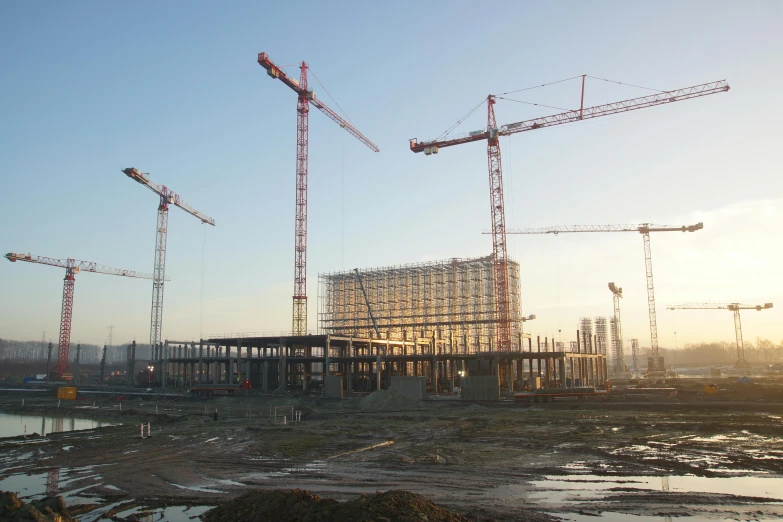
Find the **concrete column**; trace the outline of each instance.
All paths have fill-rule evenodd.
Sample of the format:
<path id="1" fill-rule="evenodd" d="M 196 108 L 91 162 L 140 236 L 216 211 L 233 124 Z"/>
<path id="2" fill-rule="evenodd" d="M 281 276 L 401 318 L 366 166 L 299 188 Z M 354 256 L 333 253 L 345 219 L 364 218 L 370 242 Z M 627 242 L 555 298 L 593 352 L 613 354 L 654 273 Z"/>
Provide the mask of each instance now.
<path id="1" fill-rule="evenodd" d="M 163 369 L 161 373 L 162 383 L 162 389 L 166 389 L 167 385 L 167 379 L 168 369 L 167 365 L 168 357 L 168 341 L 165 340 L 163 348 Z"/>
<path id="2" fill-rule="evenodd" d="M 348 381 L 345 388 L 348 397 L 352 397 L 353 377 L 354 362 L 347 362 L 348 369 L 347 376 Z M 348 342 L 348 357 L 350 358 L 354 356 L 353 351 L 353 347 L 352 338 L 350 338 Z"/>
<path id="3" fill-rule="evenodd" d="M 73 379 L 75 384 L 79 384 L 79 376 L 80 356 L 81 346 L 79 342 L 77 345 L 75 363 L 74 379 Z"/>
<path id="4" fill-rule="evenodd" d="M 237 352 L 236 363 L 237 367 L 238 381 L 241 383 L 243 379 L 242 364 L 241 365 L 242 357 L 242 345 L 241 341 L 238 341 L 237 348 Z"/>
<path id="5" fill-rule="evenodd" d="M 559 362 L 559 368 L 560 382 L 562 387 L 566 387 L 566 357 L 562 356 Z"/>
<path id="6" fill-rule="evenodd" d="M 279 385 L 284 389 L 282 390 L 287 390 L 288 386 L 288 375 L 287 358 L 284 354 L 280 358 L 279 368 L 280 366 L 279 375 Z"/>
<path id="7" fill-rule="evenodd" d="M 376 391 L 380 391 L 382 384 L 382 365 L 380 356 L 376 356 Z"/>

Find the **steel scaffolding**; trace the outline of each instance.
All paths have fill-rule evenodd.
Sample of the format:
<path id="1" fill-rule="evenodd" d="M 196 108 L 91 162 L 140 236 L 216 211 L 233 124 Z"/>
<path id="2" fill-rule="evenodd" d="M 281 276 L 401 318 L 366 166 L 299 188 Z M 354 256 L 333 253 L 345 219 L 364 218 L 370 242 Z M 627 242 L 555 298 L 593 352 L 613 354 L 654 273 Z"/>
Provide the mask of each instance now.
<path id="1" fill-rule="evenodd" d="M 597 348 L 597 353 L 606 356 L 607 354 L 607 346 L 609 338 L 609 331 L 607 317 L 595 317 L 595 332 Z"/>
<path id="2" fill-rule="evenodd" d="M 424 263 L 358 270 L 360 280 L 355 270 L 323 274 L 319 274 L 319 304 L 318 309 L 319 333 L 369 338 L 377 336 L 371 315 L 375 318 L 381 338 L 397 340 L 411 340 L 418 337 L 453 339 L 455 350 L 465 354 L 493 351 L 499 345 L 497 336 L 498 324 L 492 256 L 473 259 L 453 259 Z M 518 262 L 508 261 L 510 300 L 512 351 L 520 350 L 520 272 Z"/>

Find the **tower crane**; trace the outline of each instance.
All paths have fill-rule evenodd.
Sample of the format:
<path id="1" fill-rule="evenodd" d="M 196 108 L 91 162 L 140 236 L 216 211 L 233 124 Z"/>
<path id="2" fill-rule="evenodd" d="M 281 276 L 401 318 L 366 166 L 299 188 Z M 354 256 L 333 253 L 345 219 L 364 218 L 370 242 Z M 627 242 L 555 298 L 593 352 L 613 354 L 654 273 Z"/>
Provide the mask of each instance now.
<path id="1" fill-rule="evenodd" d="M 60 327 L 60 331 L 56 369 L 57 380 L 71 376 L 69 361 L 70 343 L 75 281 L 75 275 L 84 272 L 88 272 L 144 279 L 153 279 L 153 274 L 143 273 L 109 267 L 92 262 L 76 260 L 71 258 L 67 259 L 56 259 L 47 257 L 27 255 L 15 253 L 9 253 L 4 256 L 11 262 L 19 261 L 65 268 Z"/>
<path id="2" fill-rule="evenodd" d="M 497 98 L 503 97 L 491 94 L 487 96 L 487 127 L 463 135 L 419 142 L 415 137 L 409 141 L 410 150 L 416 153 L 423 152 L 427 155 L 437 154 L 441 148 L 479 141 L 487 141 L 493 247 L 494 283 L 496 297 L 498 345 L 501 351 L 509 350 L 511 341 L 511 319 L 503 187 L 499 137 L 575 122 L 676 102 L 728 91 L 729 87 L 725 80 L 718 81 L 616 102 L 590 107 L 584 107 L 585 75 L 583 75 L 580 109 L 499 126 L 496 122 L 494 107 Z"/>
<path id="3" fill-rule="evenodd" d="M 733 311 L 734 315 L 734 319 L 736 343 L 737 361 L 734 366 L 737 368 L 746 368 L 751 366 L 746 360 L 744 353 L 744 345 L 743 341 L 740 317 L 740 310 L 754 310 L 759 311 L 773 308 L 773 303 L 766 303 L 762 305 L 749 305 L 737 303 L 690 303 L 688 304 L 673 305 L 666 307 L 670 310 L 692 309 L 699 309 L 703 310 L 708 309 L 720 309 Z"/>
<path id="4" fill-rule="evenodd" d="M 614 311 L 612 336 L 614 364 L 614 370 L 616 374 L 622 374 L 625 369 L 624 361 L 623 338 L 620 311 L 620 298 L 622 298 L 622 288 L 616 286 L 614 282 L 609 282 L 608 287 L 613 295 L 613 305 Z"/>
<path id="5" fill-rule="evenodd" d="M 648 223 L 627 225 L 585 225 L 555 226 L 543 228 L 514 229 L 507 232 L 511 234 L 546 234 L 577 233 L 616 232 L 636 232 L 642 234 L 643 238 L 645 256 L 646 274 L 652 357 L 648 359 L 648 365 L 647 376 L 660 376 L 665 374 L 664 361 L 659 356 L 657 325 L 650 243 L 649 233 L 654 232 L 693 232 L 703 229 L 703 223 L 700 222 L 694 225 L 684 226 L 652 225 Z"/>
<path id="6" fill-rule="evenodd" d="M 309 109 L 310 103 L 374 152 L 379 152 L 379 148 L 349 122 L 345 120 L 316 97 L 314 91 L 308 88 L 308 65 L 302 60 L 299 81 L 286 75 L 280 66 L 271 61 L 266 52 L 258 53 L 258 63 L 265 68 L 271 78 L 280 80 L 297 94 L 297 141 L 296 164 L 296 200 L 295 223 L 295 263 L 292 326 L 292 335 L 305 335 L 307 331 L 306 258 L 307 260 L 307 207 L 308 191 L 307 187 L 308 167 L 308 139 Z"/>
<path id="7" fill-rule="evenodd" d="M 152 181 L 147 173 L 142 173 L 136 168 L 127 168 L 122 170 L 128 177 L 145 186 L 159 196 L 159 203 L 157 217 L 155 250 L 151 318 L 150 341 L 151 351 L 161 343 L 162 333 L 162 320 L 165 271 L 169 205 L 174 205 L 200 220 L 204 224 L 216 225 L 214 219 L 192 207 L 177 194 L 164 185 L 159 185 Z"/>

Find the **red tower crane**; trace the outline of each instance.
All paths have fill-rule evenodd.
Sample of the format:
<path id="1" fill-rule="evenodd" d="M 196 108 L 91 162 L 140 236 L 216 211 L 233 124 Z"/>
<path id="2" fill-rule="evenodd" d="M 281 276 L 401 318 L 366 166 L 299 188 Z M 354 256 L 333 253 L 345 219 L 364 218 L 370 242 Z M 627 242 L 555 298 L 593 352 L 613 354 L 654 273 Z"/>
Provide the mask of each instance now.
<path id="1" fill-rule="evenodd" d="M 286 75 L 280 67 L 270 60 L 266 52 L 258 53 L 258 63 L 265 68 L 271 78 L 280 80 L 297 94 L 297 142 L 296 165 L 296 200 L 295 223 L 295 264 L 292 327 L 292 334 L 297 335 L 305 335 L 307 331 L 306 259 L 307 255 L 307 212 L 308 142 L 309 105 L 311 104 L 365 145 L 375 152 L 379 152 L 379 148 L 350 123 L 342 118 L 316 97 L 314 91 L 308 88 L 308 66 L 303 60 L 300 67 L 300 81 Z"/>
<path id="2" fill-rule="evenodd" d="M 590 107 L 584 107 L 584 84 L 586 75 L 582 75 L 582 95 L 579 109 L 509 124 L 498 127 L 496 123 L 494 108 L 498 95 L 488 95 L 487 100 L 488 115 L 487 128 L 448 138 L 420 142 L 415 138 L 410 141 L 410 149 L 416 153 L 423 152 L 427 155 L 437 154 L 440 148 L 478 141 L 487 141 L 493 245 L 494 279 L 498 323 L 497 328 L 498 345 L 501 351 L 510 350 L 511 334 L 510 300 L 507 267 L 507 253 L 504 202 L 499 137 L 569 123 L 641 109 L 728 91 L 729 85 L 723 80 L 676 90 L 661 92 L 647 96 Z"/>
<path id="3" fill-rule="evenodd" d="M 144 279 L 153 279 L 153 275 L 145 273 L 113 268 L 91 262 L 72 259 L 57 259 L 13 253 L 9 253 L 4 256 L 11 262 L 20 261 L 65 268 L 66 272 L 64 280 L 57 365 L 56 367 L 57 380 L 70 377 L 69 356 L 75 280 L 75 275 L 81 272 L 89 272 Z"/>
<path id="4" fill-rule="evenodd" d="M 614 232 L 634 232 L 641 233 L 643 237 L 645 256 L 647 291 L 648 295 L 648 307 L 650 326 L 652 356 L 648 361 L 647 376 L 659 376 L 665 373 L 664 362 L 659 356 L 656 309 L 655 301 L 649 232 L 692 232 L 703 229 L 703 222 L 694 225 L 686 226 L 677 226 L 642 224 L 636 225 L 583 225 L 557 226 L 542 228 L 534 228 L 509 230 L 508 234 L 546 234 L 577 233 Z"/>
<path id="5" fill-rule="evenodd" d="M 766 303 L 762 305 L 749 305 L 737 303 L 691 303 L 689 304 L 674 305 L 666 307 L 670 310 L 685 309 L 721 309 L 733 311 L 734 315 L 734 319 L 736 343 L 737 361 L 734 366 L 737 368 L 746 368 L 751 366 L 746 360 L 744 354 L 744 345 L 740 317 L 740 310 L 744 309 L 760 311 L 773 308 L 773 303 Z"/>
<path id="6" fill-rule="evenodd" d="M 173 204 L 198 219 L 203 223 L 215 226 L 214 219 L 197 210 L 184 201 L 180 196 L 164 185 L 159 185 L 150 179 L 148 174 L 140 172 L 137 168 L 127 168 L 122 170 L 128 177 L 145 186 L 160 197 L 157 218 L 153 286 L 151 317 L 150 342 L 151 350 L 161 344 L 162 332 L 162 317 L 165 273 L 168 215 L 169 205 Z"/>

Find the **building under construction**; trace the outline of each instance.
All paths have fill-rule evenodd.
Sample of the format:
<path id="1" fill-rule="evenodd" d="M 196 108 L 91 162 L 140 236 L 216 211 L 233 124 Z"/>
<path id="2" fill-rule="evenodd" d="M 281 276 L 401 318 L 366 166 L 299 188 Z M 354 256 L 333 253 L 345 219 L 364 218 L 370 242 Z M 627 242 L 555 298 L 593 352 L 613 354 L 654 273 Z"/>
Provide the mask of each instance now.
<path id="1" fill-rule="evenodd" d="M 325 334 L 394 340 L 409 340 L 415 338 L 453 339 L 457 353 L 469 354 L 495 351 L 498 344 L 496 334 L 498 323 L 492 256 L 473 259 L 457 259 L 362 270 L 356 270 L 319 275 L 319 332 Z M 510 293 L 511 351 L 520 351 L 520 272 L 518 263 L 510 260 L 508 267 Z"/>

